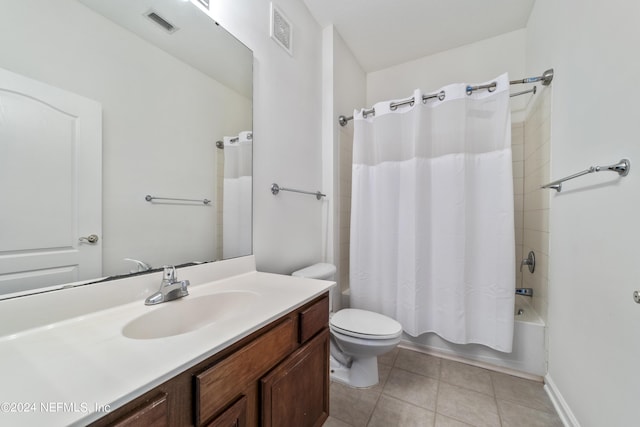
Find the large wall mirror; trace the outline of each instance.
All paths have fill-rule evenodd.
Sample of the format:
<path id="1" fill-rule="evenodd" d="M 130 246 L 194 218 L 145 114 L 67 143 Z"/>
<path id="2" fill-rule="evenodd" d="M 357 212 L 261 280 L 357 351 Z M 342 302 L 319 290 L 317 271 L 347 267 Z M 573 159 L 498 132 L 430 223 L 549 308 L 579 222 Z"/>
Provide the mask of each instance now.
<path id="1" fill-rule="evenodd" d="M 0 299 L 61 288 L 70 283 L 90 283 L 110 277 L 140 273 L 170 265 L 207 262 L 251 254 L 252 110 L 252 52 L 216 23 L 194 2 L 178 0 L 22 0 L 0 2 L 0 257 Z"/>

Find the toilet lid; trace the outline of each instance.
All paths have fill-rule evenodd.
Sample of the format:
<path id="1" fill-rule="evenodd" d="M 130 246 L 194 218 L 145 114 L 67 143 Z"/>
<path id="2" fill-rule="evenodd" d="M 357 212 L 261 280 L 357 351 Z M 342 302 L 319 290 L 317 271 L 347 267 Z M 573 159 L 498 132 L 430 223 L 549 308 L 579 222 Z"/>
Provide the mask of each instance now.
<path id="1" fill-rule="evenodd" d="M 402 327 L 400 323 L 391 318 L 381 314 L 365 310 L 355 309 L 343 309 L 332 315 L 329 321 L 331 328 L 342 334 L 358 337 L 363 337 L 371 339 L 379 339 L 394 338 L 398 336 L 402 333 Z"/>

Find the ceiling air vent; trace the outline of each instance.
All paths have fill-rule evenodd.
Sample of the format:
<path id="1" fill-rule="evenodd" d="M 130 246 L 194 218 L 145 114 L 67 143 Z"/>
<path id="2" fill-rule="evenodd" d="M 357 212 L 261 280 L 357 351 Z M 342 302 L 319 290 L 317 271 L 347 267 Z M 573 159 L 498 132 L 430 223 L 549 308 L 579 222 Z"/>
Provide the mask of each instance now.
<path id="1" fill-rule="evenodd" d="M 271 38 L 275 41 L 292 56 L 292 27 L 290 22 L 280 10 L 271 2 Z"/>
<path id="2" fill-rule="evenodd" d="M 173 33 L 179 29 L 173 25 L 161 16 L 156 12 L 151 10 L 144 15 L 148 18 L 169 33 Z"/>
<path id="3" fill-rule="evenodd" d="M 210 6 L 210 0 L 198 0 L 200 4 L 201 4 L 208 10 Z"/>

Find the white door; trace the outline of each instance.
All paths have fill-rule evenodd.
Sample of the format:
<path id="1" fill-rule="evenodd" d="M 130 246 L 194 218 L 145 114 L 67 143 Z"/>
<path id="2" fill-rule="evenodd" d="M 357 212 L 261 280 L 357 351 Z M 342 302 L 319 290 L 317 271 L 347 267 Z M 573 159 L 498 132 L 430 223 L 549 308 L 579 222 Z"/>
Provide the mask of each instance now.
<path id="1" fill-rule="evenodd" d="M 102 106 L 97 102 L 0 68 L 0 294 L 5 294 L 98 277 L 102 274 L 101 194 L 102 168 L 101 154 L 102 132 Z M 80 238 L 96 235 L 99 239 L 93 243 Z"/>

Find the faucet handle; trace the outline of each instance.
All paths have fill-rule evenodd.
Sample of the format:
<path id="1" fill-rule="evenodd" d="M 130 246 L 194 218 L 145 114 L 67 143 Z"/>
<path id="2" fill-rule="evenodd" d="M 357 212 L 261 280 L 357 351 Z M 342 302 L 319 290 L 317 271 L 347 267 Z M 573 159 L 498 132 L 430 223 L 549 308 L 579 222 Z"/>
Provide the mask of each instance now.
<path id="1" fill-rule="evenodd" d="M 143 261 L 135 259 L 129 258 L 124 258 L 124 261 L 130 261 L 135 263 L 137 267 L 137 270 L 133 270 L 129 271 L 132 273 L 141 272 L 147 271 L 152 269 L 151 265 Z"/>
<path id="2" fill-rule="evenodd" d="M 522 273 L 523 265 L 527 265 L 530 272 L 533 273 L 535 269 L 535 255 L 533 251 L 530 251 L 527 258 L 523 259 L 520 264 L 520 270 Z"/>
<path id="3" fill-rule="evenodd" d="M 176 272 L 175 266 L 168 266 L 166 265 L 162 267 L 164 268 L 163 275 L 163 281 L 168 281 L 169 283 L 173 283 L 177 281 Z"/>
<path id="4" fill-rule="evenodd" d="M 187 288 L 190 284 L 189 280 L 184 280 L 180 282 L 182 291 L 186 293 L 185 295 L 188 295 L 188 291 Z"/>

